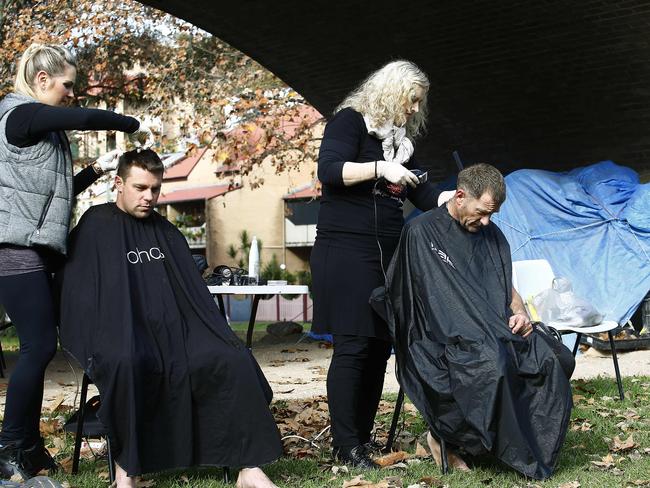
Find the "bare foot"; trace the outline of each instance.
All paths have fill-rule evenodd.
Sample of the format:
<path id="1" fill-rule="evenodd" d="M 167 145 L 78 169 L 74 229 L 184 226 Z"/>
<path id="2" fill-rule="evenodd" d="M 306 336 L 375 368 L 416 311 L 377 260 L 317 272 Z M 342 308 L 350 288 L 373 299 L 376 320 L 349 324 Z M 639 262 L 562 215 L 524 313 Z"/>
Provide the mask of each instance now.
<path id="1" fill-rule="evenodd" d="M 451 450 L 447 448 L 447 453 L 448 463 L 450 467 L 463 471 L 470 471 L 470 469 L 460 456 L 459 456 Z M 427 435 L 427 443 L 437 466 L 441 466 L 442 465 L 440 445 L 430 432 Z"/>
<path id="2" fill-rule="evenodd" d="M 266 475 L 260 468 L 256 467 L 257 468 L 244 468 L 240 470 L 236 485 L 237 488 L 278 488 Z"/>
<path id="3" fill-rule="evenodd" d="M 126 472 L 126 471 L 116 464 L 115 477 L 115 484 L 116 488 L 136 488 L 137 484 L 137 477 L 129 477 Z"/>

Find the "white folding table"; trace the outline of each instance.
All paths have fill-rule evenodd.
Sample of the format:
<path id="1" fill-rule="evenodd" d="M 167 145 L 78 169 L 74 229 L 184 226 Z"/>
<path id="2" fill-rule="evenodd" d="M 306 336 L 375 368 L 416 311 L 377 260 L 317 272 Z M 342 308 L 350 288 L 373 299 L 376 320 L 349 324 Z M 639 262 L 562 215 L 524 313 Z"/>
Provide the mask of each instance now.
<path id="1" fill-rule="evenodd" d="M 244 285 L 240 286 L 234 285 L 218 285 L 216 286 L 208 286 L 209 292 L 217 298 L 218 305 L 225 319 L 226 317 L 226 312 L 223 300 L 223 295 L 252 295 L 253 299 L 246 339 L 246 347 L 252 349 L 252 338 L 256 317 L 259 300 L 266 295 L 304 295 L 310 293 L 307 285 Z"/>

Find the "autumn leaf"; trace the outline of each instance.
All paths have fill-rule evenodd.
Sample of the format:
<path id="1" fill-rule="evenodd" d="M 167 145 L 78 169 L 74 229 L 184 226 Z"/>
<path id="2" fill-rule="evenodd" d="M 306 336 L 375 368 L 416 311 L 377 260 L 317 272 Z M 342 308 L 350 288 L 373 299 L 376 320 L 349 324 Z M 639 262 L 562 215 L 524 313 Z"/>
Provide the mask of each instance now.
<path id="1" fill-rule="evenodd" d="M 416 446 L 415 455 L 416 457 L 427 458 L 431 455 L 430 454 L 419 442 L 416 442 Z"/>
<path id="2" fill-rule="evenodd" d="M 615 436 L 612 443 L 610 447 L 610 451 L 615 452 L 622 452 L 638 447 L 638 444 L 634 442 L 632 433 L 627 439 L 622 441 L 619 436 Z"/>
<path id="3" fill-rule="evenodd" d="M 615 462 L 613 457 L 610 452 L 606 456 L 601 459 L 601 461 L 590 461 L 592 462 L 590 463 L 599 468 L 607 470 L 615 465 Z"/>
<path id="4" fill-rule="evenodd" d="M 400 451 L 387 454 L 378 458 L 373 460 L 382 467 L 386 467 L 394 464 L 409 458 L 409 454 L 404 451 Z"/>

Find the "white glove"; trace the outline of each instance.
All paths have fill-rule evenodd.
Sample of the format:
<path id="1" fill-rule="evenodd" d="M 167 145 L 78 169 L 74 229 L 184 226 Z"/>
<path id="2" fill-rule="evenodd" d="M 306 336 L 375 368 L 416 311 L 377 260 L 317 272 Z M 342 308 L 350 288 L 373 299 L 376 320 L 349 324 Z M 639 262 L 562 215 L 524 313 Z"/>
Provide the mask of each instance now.
<path id="1" fill-rule="evenodd" d="M 454 190 L 450 191 L 442 191 L 438 198 L 438 202 L 437 202 L 439 207 L 446 203 L 448 201 L 452 198 L 453 198 L 456 192 L 457 191 Z"/>
<path id="2" fill-rule="evenodd" d="M 103 172 L 111 171 L 116 169 L 118 164 L 119 158 L 122 153 L 122 151 L 115 149 L 103 155 L 96 160 L 96 164 L 98 164 Z"/>
<path id="3" fill-rule="evenodd" d="M 400 164 L 398 163 L 383 161 L 377 161 L 377 175 L 383 177 L 388 181 L 395 184 L 404 185 L 408 185 L 415 187 L 418 185 L 419 181 L 416 175 Z"/>
<path id="4" fill-rule="evenodd" d="M 136 119 L 139 123 L 139 129 L 133 133 L 132 133 L 130 137 L 136 147 L 136 148 L 149 149 L 153 146 L 155 141 L 154 136 L 149 126 L 145 124 L 142 120 L 137 117 L 130 116 Z"/>

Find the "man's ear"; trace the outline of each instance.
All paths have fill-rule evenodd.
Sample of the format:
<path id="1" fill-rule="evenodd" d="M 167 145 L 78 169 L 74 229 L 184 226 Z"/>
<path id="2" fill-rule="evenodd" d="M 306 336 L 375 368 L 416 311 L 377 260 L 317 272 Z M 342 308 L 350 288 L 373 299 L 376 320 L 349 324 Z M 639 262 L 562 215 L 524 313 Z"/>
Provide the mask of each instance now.
<path id="1" fill-rule="evenodd" d="M 124 182 L 122 178 L 118 175 L 115 176 L 115 180 L 114 182 L 116 190 L 120 193 L 122 192 L 124 186 Z"/>
<path id="2" fill-rule="evenodd" d="M 463 204 L 467 196 L 467 194 L 465 190 L 461 188 L 457 188 L 455 193 L 454 200 L 459 206 Z"/>

